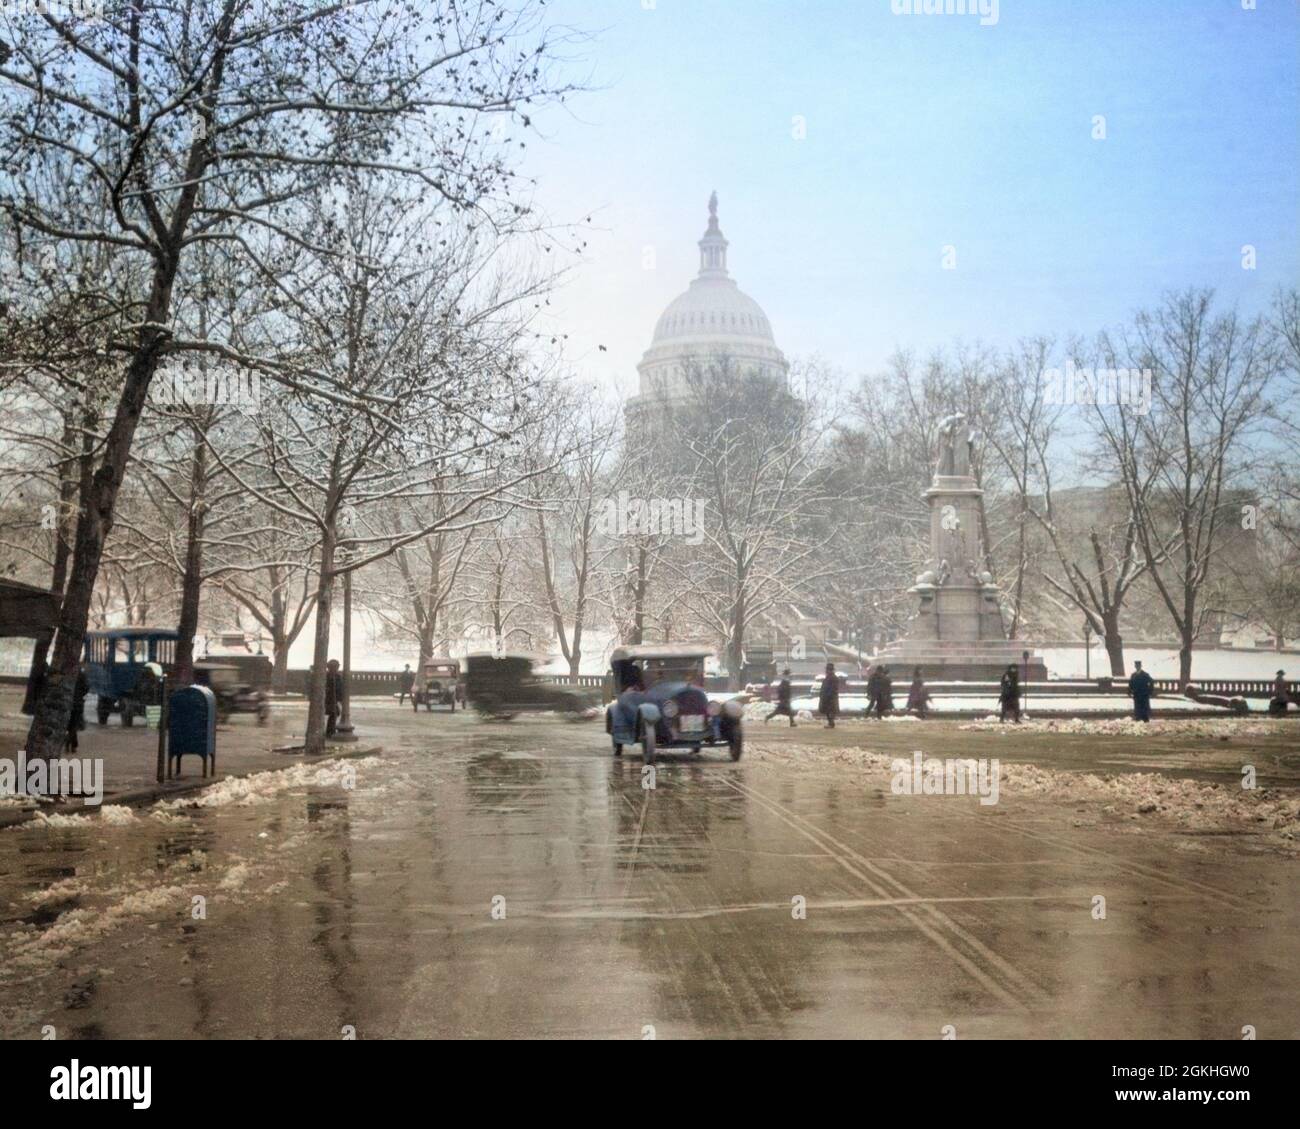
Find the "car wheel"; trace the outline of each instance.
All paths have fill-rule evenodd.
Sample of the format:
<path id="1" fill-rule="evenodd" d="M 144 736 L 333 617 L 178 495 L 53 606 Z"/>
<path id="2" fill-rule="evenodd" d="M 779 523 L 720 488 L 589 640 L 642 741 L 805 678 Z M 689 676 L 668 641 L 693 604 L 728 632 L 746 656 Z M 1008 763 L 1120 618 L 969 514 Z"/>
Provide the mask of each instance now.
<path id="1" fill-rule="evenodd" d="M 622 755 L 623 745 L 615 739 L 612 743 L 612 749 L 614 757 L 618 757 Z"/>
<path id="2" fill-rule="evenodd" d="M 124 703 L 122 707 L 122 725 L 126 727 L 133 727 L 134 717 L 134 707 L 130 704 Z"/>
<path id="3" fill-rule="evenodd" d="M 98 724 L 102 726 L 107 724 L 112 712 L 111 705 L 105 703 L 103 699 L 99 699 L 97 703 L 97 712 L 96 710 Z"/>
<path id="4" fill-rule="evenodd" d="M 732 734 L 729 743 L 730 753 L 732 761 L 737 761 L 741 758 L 743 751 L 743 738 L 741 732 L 738 730 Z"/>
<path id="5" fill-rule="evenodd" d="M 644 729 L 641 740 L 644 764 L 651 765 L 656 764 L 656 739 L 654 727 L 650 726 Z"/>

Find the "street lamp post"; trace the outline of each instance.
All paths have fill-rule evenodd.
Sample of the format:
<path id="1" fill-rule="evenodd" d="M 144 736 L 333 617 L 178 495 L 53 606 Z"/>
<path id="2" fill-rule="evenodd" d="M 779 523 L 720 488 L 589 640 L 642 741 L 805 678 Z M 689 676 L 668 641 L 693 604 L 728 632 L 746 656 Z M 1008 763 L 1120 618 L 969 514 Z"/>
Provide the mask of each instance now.
<path id="1" fill-rule="evenodd" d="M 341 516 L 347 535 L 340 545 L 340 558 L 345 570 L 343 576 L 343 589 L 344 611 L 341 714 L 336 732 L 342 741 L 356 740 L 350 713 L 351 645 L 352 621 L 352 571 L 350 566 L 356 541 L 350 539 L 355 527 L 355 516 L 349 507 Z"/>
<path id="2" fill-rule="evenodd" d="M 1085 655 L 1085 679 L 1091 681 L 1090 671 L 1091 625 L 1091 621 L 1085 618 L 1084 631 Z"/>
<path id="3" fill-rule="evenodd" d="M 351 570 L 344 572 L 343 584 L 344 612 L 341 715 L 337 729 L 338 733 L 350 737 L 354 735 L 354 729 L 350 717 L 351 634 L 352 616 L 351 600 L 352 592 Z"/>

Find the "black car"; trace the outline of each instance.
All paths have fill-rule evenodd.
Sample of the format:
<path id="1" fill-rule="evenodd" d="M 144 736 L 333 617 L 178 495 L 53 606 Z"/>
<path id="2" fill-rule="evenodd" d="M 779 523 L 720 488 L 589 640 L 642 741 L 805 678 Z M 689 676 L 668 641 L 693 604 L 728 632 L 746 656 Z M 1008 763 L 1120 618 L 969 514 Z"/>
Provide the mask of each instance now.
<path id="1" fill-rule="evenodd" d="M 466 656 L 465 665 L 465 686 L 469 704 L 482 716 L 496 720 L 508 720 L 521 712 L 555 711 L 579 718 L 598 705 L 597 694 L 559 686 L 545 681 L 535 673 L 536 656 L 479 654 Z"/>

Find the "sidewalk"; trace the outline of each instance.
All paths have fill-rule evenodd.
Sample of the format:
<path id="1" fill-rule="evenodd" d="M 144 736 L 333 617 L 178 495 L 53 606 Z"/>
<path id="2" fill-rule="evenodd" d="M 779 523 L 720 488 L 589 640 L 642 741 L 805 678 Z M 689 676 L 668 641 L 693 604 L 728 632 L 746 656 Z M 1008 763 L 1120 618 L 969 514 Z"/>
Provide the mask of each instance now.
<path id="1" fill-rule="evenodd" d="M 115 715 L 106 726 L 98 726 L 89 707 L 86 728 L 80 732 L 77 757 L 101 760 L 104 784 L 103 804 L 139 804 L 201 788 L 218 780 L 285 768 L 293 765 L 381 752 L 371 733 L 356 742 L 330 742 L 326 754 L 309 758 L 298 752 L 274 752 L 276 748 L 301 744 L 306 718 L 306 705 L 300 701 L 273 705 L 270 722 L 260 727 L 251 715 L 240 715 L 217 729 L 216 773 L 205 779 L 201 775 L 201 761 L 195 756 L 182 757 L 181 776 L 159 785 L 156 779 L 158 732 L 139 723 L 124 728 Z M 0 758 L 14 760 L 24 743 L 30 719 L 21 713 L 21 688 L 0 686 Z M 0 800 L 0 828 L 30 818 L 36 806 L 35 801 Z M 60 803 L 57 810 L 69 812 L 95 811 L 75 801 Z"/>

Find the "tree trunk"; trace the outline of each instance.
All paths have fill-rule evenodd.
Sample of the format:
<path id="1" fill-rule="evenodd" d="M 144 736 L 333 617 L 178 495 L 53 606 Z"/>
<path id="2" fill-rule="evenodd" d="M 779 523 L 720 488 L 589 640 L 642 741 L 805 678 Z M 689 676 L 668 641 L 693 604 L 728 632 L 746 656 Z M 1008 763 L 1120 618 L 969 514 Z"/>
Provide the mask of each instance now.
<path id="1" fill-rule="evenodd" d="M 335 533 L 331 523 L 322 539 L 321 548 L 320 570 L 315 611 L 316 618 L 312 668 L 310 672 L 308 684 L 308 717 L 304 740 L 305 752 L 309 755 L 319 754 L 324 749 L 325 709 L 325 682 L 329 653 L 334 575 Z"/>
<path id="2" fill-rule="evenodd" d="M 67 580 L 68 565 L 71 554 L 71 547 L 68 536 L 71 504 L 80 491 L 84 498 L 90 481 L 92 439 L 91 432 L 92 415 L 88 412 L 82 440 L 82 452 L 78 459 L 79 477 L 61 473 L 59 491 L 59 512 L 56 527 L 56 540 L 50 588 L 61 600 Z M 33 649 L 32 663 L 21 712 L 26 715 L 33 715 L 40 686 L 43 682 L 52 636 L 45 636 L 38 640 Z M 64 432 L 64 446 L 70 447 L 75 437 L 70 414 L 66 420 Z"/>
<path id="3" fill-rule="evenodd" d="M 141 340 L 128 366 L 114 420 L 103 445 L 103 454 L 78 521 L 71 575 L 61 610 L 54 657 L 27 736 L 26 749 L 29 758 L 48 757 L 60 751 L 67 727 L 93 594 L 107 537 L 111 529 L 117 497 L 125 474 L 134 435 L 168 332 L 163 328 L 167 320 L 176 265 L 174 259 L 157 270 L 150 299 L 145 311 Z"/>
<path id="4" fill-rule="evenodd" d="M 187 686 L 193 682 L 193 641 L 197 631 L 202 581 L 202 545 L 204 533 L 204 502 L 206 475 L 206 449 L 201 437 L 196 436 L 196 445 L 193 453 L 191 486 L 187 524 L 187 542 L 176 650 L 174 679 L 177 686 Z"/>
<path id="5" fill-rule="evenodd" d="M 271 687 L 273 693 L 284 694 L 287 689 L 287 674 L 289 654 L 289 642 L 286 635 L 282 632 L 272 632 L 272 638 L 274 651 Z"/>
<path id="6" fill-rule="evenodd" d="M 637 551 L 637 567 L 636 580 L 633 593 L 633 616 L 631 638 L 627 641 L 631 645 L 641 645 L 644 641 L 645 600 L 648 585 L 646 575 L 648 564 L 648 553 L 644 545 L 639 545 Z"/>
<path id="7" fill-rule="evenodd" d="M 1123 652 L 1123 640 L 1117 631 L 1108 630 L 1104 638 L 1105 645 L 1110 665 L 1112 677 L 1122 677 L 1126 674 Z"/>
<path id="8" fill-rule="evenodd" d="M 733 608 L 731 629 L 728 644 L 728 661 L 729 689 L 740 690 L 743 659 L 745 605 L 742 597 Z"/>

